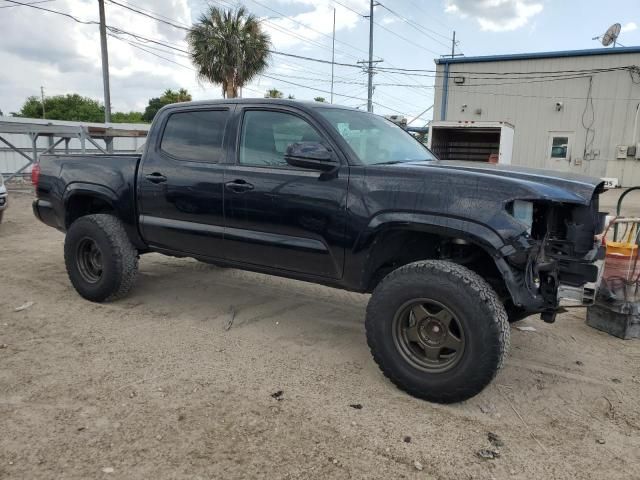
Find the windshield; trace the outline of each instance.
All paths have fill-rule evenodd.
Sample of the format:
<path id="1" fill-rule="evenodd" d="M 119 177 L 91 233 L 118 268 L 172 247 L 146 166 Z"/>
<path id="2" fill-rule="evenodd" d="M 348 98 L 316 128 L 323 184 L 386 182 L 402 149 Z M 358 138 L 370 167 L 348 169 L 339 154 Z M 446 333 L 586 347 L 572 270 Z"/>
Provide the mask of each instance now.
<path id="1" fill-rule="evenodd" d="M 437 159 L 428 149 L 400 127 L 382 117 L 364 112 L 334 108 L 321 108 L 316 108 L 321 115 L 327 119 L 331 124 L 346 141 L 356 154 L 361 162 L 366 165 L 399 163 L 413 161 L 424 161 Z"/>

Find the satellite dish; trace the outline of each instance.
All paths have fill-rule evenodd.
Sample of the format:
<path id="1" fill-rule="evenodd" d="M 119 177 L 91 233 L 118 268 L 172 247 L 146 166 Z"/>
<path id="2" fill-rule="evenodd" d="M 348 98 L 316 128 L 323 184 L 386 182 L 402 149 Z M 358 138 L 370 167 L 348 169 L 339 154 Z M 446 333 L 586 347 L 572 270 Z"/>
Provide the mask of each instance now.
<path id="1" fill-rule="evenodd" d="M 612 44 L 615 46 L 616 41 L 620 33 L 621 29 L 621 23 L 616 23 L 611 25 L 601 39 L 602 45 L 606 47 Z"/>

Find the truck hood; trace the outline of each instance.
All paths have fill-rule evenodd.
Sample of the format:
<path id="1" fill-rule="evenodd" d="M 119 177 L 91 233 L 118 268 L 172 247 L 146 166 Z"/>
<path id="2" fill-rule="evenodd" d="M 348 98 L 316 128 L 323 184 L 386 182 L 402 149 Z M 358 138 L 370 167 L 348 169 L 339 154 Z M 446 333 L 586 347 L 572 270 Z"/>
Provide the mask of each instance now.
<path id="1" fill-rule="evenodd" d="M 601 179 L 577 174 L 515 166 L 494 164 L 482 162 L 454 161 L 444 161 L 438 160 L 429 162 L 411 162 L 398 165 L 409 166 L 422 166 L 430 168 L 451 170 L 457 173 L 465 172 L 483 177 L 487 182 L 511 180 L 518 183 L 522 186 L 526 185 L 535 193 L 551 201 L 560 201 L 584 204 L 586 205 L 590 203 L 594 194 L 604 190 L 604 183 Z"/>

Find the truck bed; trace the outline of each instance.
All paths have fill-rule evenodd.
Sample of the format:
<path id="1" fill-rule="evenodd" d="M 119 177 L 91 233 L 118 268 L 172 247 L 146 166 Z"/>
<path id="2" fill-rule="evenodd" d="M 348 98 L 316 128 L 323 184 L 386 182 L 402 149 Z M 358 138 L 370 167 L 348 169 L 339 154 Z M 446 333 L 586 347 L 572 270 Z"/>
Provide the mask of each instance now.
<path id="1" fill-rule="evenodd" d="M 142 154 L 52 154 L 41 156 L 39 160 L 40 174 L 37 190 L 37 195 L 40 200 L 38 210 L 34 213 L 44 222 L 64 232 L 71 222 L 83 209 L 88 208 L 88 204 L 83 202 L 83 191 L 95 193 L 98 188 L 101 198 L 118 211 L 120 217 L 132 238 L 139 238 L 136 219 L 137 206 L 135 192 L 138 167 Z M 73 193 L 73 202 L 69 204 L 69 199 Z"/>

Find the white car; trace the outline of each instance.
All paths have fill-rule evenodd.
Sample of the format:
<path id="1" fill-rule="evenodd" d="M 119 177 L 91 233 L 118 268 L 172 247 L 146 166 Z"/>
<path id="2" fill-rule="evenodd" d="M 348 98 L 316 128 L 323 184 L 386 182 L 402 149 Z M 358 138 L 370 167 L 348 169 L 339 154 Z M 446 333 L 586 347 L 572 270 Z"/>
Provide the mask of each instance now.
<path id="1" fill-rule="evenodd" d="M 5 209 L 7 208 L 8 202 L 8 195 L 6 187 L 4 183 L 4 180 L 2 175 L 0 173 L 0 223 L 2 220 L 3 214 Z"/>

